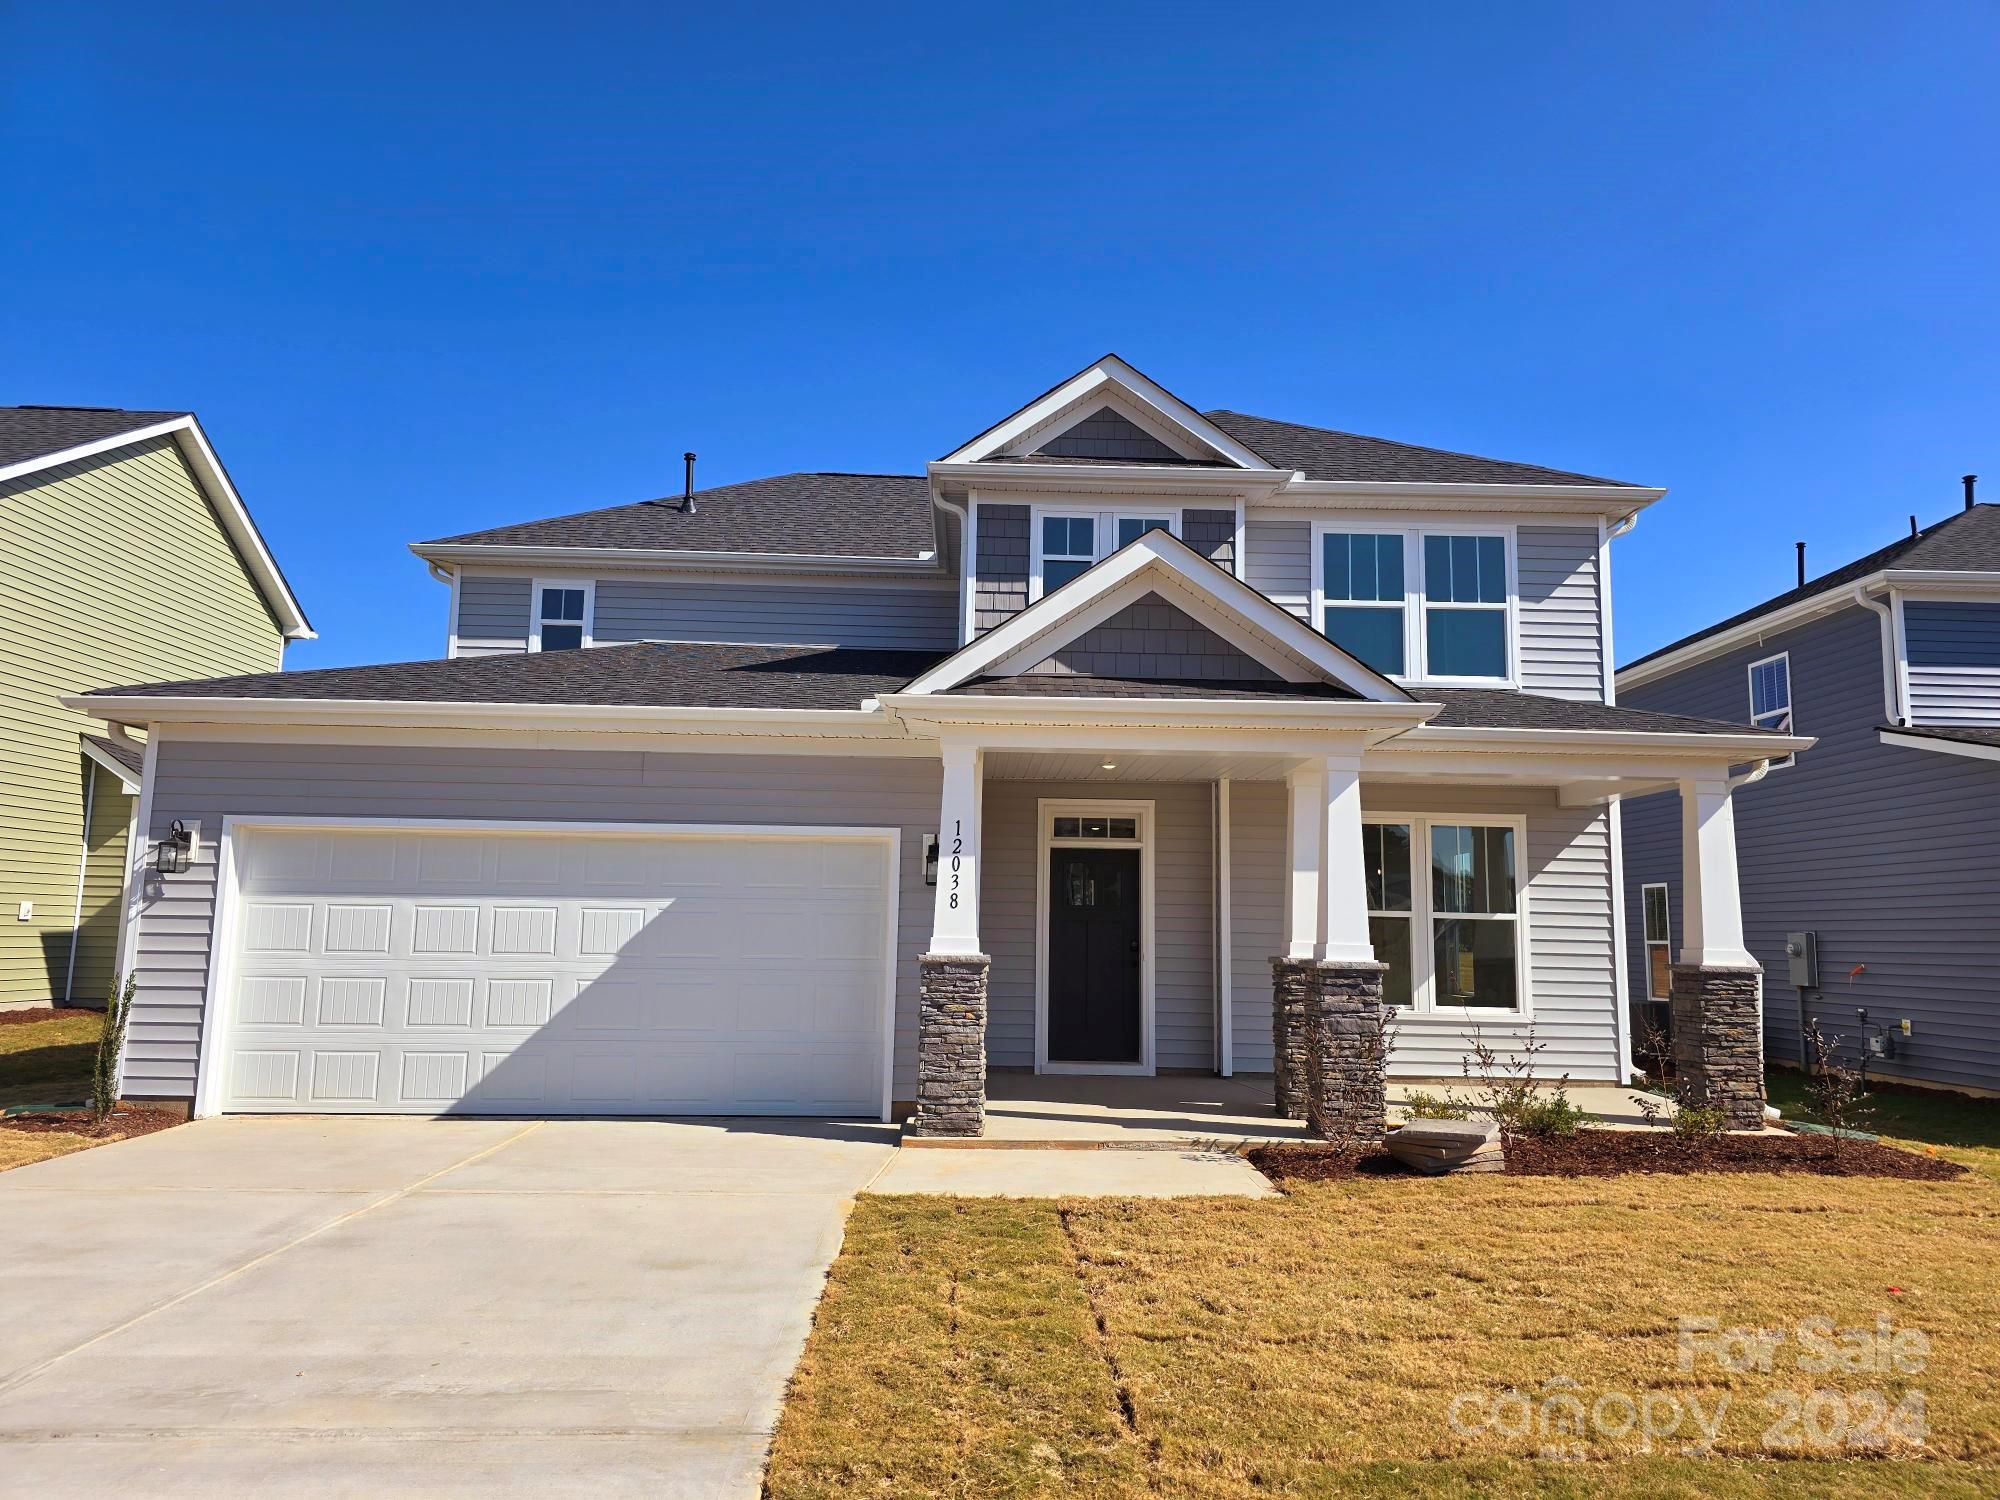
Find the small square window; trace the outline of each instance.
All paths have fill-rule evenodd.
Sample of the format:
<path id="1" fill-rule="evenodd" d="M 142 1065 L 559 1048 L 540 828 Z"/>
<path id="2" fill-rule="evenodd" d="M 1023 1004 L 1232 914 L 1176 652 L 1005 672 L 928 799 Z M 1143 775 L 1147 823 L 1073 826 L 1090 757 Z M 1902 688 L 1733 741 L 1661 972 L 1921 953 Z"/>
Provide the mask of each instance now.
<path id="1" fill-rule="evenodd" d="M 1088 838 L 1104 838 L 1109 836 L 1108 820 L 1104 818 L 1087 817 L 1082 820 L 1083 825 L 1082 836 Z"/>
<path id="2" fill-rule="evenodd" d="M 1136 819 L 1124 818 L 1114 818 L 1110 820 L 1110 837 L 1117 839 L 1132 839 L 1137 837 Z"/>
<path id="3" fill-rule="evenodd" d="M 1075 838 L 1080 836 L 1081 819 L 1073 817 L 1059 817 L 1054 820 L 1054 836 L 1058 838 Z"/>

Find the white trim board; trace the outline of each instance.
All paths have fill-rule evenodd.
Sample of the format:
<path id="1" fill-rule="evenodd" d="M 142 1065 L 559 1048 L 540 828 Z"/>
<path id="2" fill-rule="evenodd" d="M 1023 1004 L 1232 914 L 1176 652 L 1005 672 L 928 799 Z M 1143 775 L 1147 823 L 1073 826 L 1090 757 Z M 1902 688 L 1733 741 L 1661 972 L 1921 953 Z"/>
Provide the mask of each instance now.
<path id="1" fill-rule="evenodd" d="M 1938 737 L 1889 729 L 1880 729 L 1877 734 L 1881 744 L 1893 747 L 1929 751 L 1987 761 L 2000 762 L 2000 747 L 1945 739 Z"/>
<path id="2" fill-rule="evenodd" d="M 1039 1074 L 1077 1074 L 1123 1076 L 1151 1076 L 1156 1072 L 1154 813 L 1153 799 L 1042 798 L 1037 800 L 1036 861 L 1035 1071 Z M 1053 836 L 1053 819 L 1058 816 L 1132 816 L 1138 821 L 1141 895 L 1141 1059 L 1131 1064 L 1052 1062 L 1048 1055 L 1049 962 L 1049 928 L 1051 909 L 1048 872 L 1051 852 L 1057 848 L 1132 849 L 1134 841 L 1103 839 L 1058 839 Z"/>
<path id="3" fill-rule="evenodd" d="M 329 830 L 391 833 L 404 831 L 463 835 L 624 836 L 651 838 L 881 841 L 886 847 L 884 884 L 885 908 L 884 997 L 881 1067 L 881 1120 L 892 1119 L 900 904 L 902 872 L 902 832 L 899 828 L 838 825 L 656 823 L 589 820 L 514 820 L 225 814 L 217 847 L 216 893 L 203 1004 L 193 1115 L 199 1119 L 219 1113 L 226 1082 L 218 1048 L 227 1033 L 240 908 L 241 862 L 246 839 L 262 832 Z M 150 800 L 152 777 L 147 777 L 145 797 Z"/>

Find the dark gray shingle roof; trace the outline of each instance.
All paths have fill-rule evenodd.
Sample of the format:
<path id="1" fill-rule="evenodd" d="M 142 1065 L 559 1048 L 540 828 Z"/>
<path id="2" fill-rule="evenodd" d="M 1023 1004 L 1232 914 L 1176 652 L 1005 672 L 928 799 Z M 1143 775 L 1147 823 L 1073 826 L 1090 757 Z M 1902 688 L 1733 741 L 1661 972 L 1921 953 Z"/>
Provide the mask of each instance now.
<path id="1" fill-rule="evenodd" d="M 936 548 L 928 479 L 922 476 L 800 472 L 696 491 L 696 513 L 684 513 L 676 496 L 437 538 L 430 545 L 480 545 L 534 547 L 601 547 L 667 550 L 913 558 Z"/>
<path id="2" fill-rule="evenodd" d="M 640 643 L 575 651 L 449 659 L 263 674 L 106 688 L 87 695 L 579 706 L 856 709 L 868 698 L 898 690 L 945 658 L 948 653 L 827 648 Z M 1455 727 L 1543 728 L 1669 733 L 1750 733 L 1748 726 L 1494 689 L 1429 689 L 1418 700 L 1442 702 L 1446 709 L 1433 723 Z M 1328 684 L 1162 681 L 1051 675 L 979 679 L 958 690 L 963 693 L 1194 699 L 1300 697 L 1352 702 L 1353 695 Z"/>
<path id="3" fill-rule="evenodd" d="M 12 465 L 190 414 L 177 411 L 132 411 L 110 408 L 42 406 L 0 407 L 0 465 Z"/>
<path id="4" fill-rule="evenodd" d="M 1941 741 L 2000 749 L 2000 727 L 1948 726 L 1902 726 L 1884 723 L 1877 727 L 1881 730 L 1903 735 L 1934 739 Z"/>
<path id="5" fill-rule="evenodd" d="M 95 749 L 125 768 L 136 778 L 143 774 L 143 754 L 129 744 L 120 742 L 104 736 L 84 734 L 80 737 Z"/>
<path id="6" fill-rule="evenodd" d="M 1641 656 L 1618 670 L 1627 670 L 1800 601 L 1855 583 L 1886 568 L 2000 572 L 2000 505 L 1984 503 L 1955 512 L 1943 520 L 1819 577 Z"/>
<path id="7" fill-rule="evenodd" d="M 1367 482 L 1465 484 L 1611 485 L 1634 488 L 1623 482 L 1535 465 L 1505 461 L 1261 417 L 1220 408 L 1203 414 L 1210 422 L 1279 468 L 1300 470 L 1308 479 Z"/>
<path id="8" fill-rule="evenodd" d="M 183 696 L 237 699 L 320 700 L 635 707 L 736 707 L 786 709 L 858 709 L 864 699 L 902 686 L 941 659 L 941 653 L 824 648 L 638 643 L 577 651 L 530 653 L 271 673 L 98 689 L 88 696 Z"/>

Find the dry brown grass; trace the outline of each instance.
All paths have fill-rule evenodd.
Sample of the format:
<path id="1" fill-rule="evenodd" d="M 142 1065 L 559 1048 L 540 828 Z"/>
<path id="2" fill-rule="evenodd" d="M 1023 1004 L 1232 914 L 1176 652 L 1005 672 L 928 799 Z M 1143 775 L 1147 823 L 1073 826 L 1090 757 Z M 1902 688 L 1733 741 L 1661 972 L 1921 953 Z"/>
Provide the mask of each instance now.
<path id="1" fill-rule="evenodd" d="M 2000 1196 L 1979 1177 L 1946 1184 L 1697 1176 L 1584 1180 L 1475 1178 L 1306 1185 L 1286 1201 L 1167 1200 L 1052 1203 L 869 1198 L 859 1205 L 777 1439 L 769 1485 L 772 1496 L 1281 1495 L 1990 1495 L 2000 1480 Z M 1645 1451 L 1640 1436 L 1585 1438 L 1573 1463 L 1536 1457 L 1552 1436 L 1455 1435 L 1445 1420 L 1453 1396 L 1542 1391 L 1563 1379 L 1587 1405 L 1607 1391 L 1729 1401 L 1714 1457 L 1681 1457 L 1678 1433 Z M 1871 1325 L 1881 1312 L 1930 1336 L 1933 1352 L 1922 1374 L 1804 1375 L 1783 1345 L 1769 1374 L 1679 1369 L 1676 1317 L 1710 1316 L 1725 1326 L 1788 1327 L 1817 1314 L 1845 1327 Z M 1771 1394 L 1820 1388 L 1926 1393 L 1929 1442 L 1903 1457 L 1768 1457 L 1760 1446 Z"/>

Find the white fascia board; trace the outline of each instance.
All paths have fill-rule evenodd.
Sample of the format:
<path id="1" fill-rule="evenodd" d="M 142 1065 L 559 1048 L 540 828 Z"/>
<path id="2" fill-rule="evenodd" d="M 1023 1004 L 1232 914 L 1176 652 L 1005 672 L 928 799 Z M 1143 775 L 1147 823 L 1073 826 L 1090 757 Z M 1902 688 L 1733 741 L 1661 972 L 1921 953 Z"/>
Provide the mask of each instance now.
<path id="1" fill-rule="evenodd" d="M 423 560 L 445 566 L 481 565 L 575 570 L 579 568 L 617 569 L 813 573 L 844 572 L 903 573 L 926 578 L 938 576 L 944 570 L 934 550 L 903 557 L 767 553 L 607 547 L 548 547 L 411 543 L 408 550 Z"/>
<path id="2" fill-rule="evenodd" d="M 1005 458 L 988 461 L 933 461 L 926 469 L 935 486 L 974 489 L 990 494 L 1009 493 L 1074 497 L 1078 493 L 1169 495 L 1219 499 L 1265 498 L 1285 492 L 1297 474 L 1265 467 L 1252 470 L 1179 467 L 1170 465 L 1009 463 Z"/>
<path id="3" fill-rule="evenodd" d="M 1984 745 L 1886 729 L 1878 731 L 1879 741 L 1886 746 L 1934 752 L 1993 762 L 2000 762 L 2000 746 Z"/>
<path id="4" fill-rule="evenodd" d="M 1844 607 L 1855 607 L 1855 591 L 1869 591 L 1883 586 L 1886 574 L 1878 573 L 1840 585 L 1756 617 L 1730 629 L 1698 639 L 1664 655 L 1633 664 L 1617 671 L 1616 684 L 1620 694 L 1707 660 L 1762 641 Z"/>
<path id="5" fill-rule="evenodd" d="M 1407 509 L 1439 512 L 1484 511 L 1503 514 L 1567 514 L 1606 517 L 1620 520 L 1631 517 L 1665 496 L 1665 489 L 1618 486 L 1506 484 L 1454 484 L 1311 480 L 1300 476 L 1267 503 L 1330 509 Z"/>
<path id="6" fill-rule="evenodd" d="M 0 483 L 162 436 L 171 436 L 217 513 L 288 641 L 318 638 L 248 512 L 193 415 L 185 415 L 0 467 Z"/>
<path id="7" fill-rule="evenodd" d="M 1626 749 L 1648 753 L 1689 754 L 1732 763 L 1779 758 L 1812 748 L 1816 737 L 1771 735 L 1767 733 L 1687 732 L 1480 727 L 1427 725 L 1404 742 L 1413 746 L 1523 750 L 1543 749 L 1563 753 Z"/>
<path id="8" fill-rule="evenodd" d="M 944 692 L 1009 660 L 1039 640 L 1056 634 L 1065 623 L 1085 613 L 1100 599 L 1150 569 L 1211 604 L 1218 613 L 1232 616 L 1317 672 L 1375 702 L 1408 703 L 1412 696 L 1345 652 L 1252 587 L 1199 556 L 1172 534 L 1153 530 L 920 675 L 906 690 L 915 693 Z"/>
<path id="9" fill-rule="evenodd" d="M 156 723 L 369 725 L 604 730 L 623 728 L 762 735 L 841 735 L 877 737 L 895 732 L 880 711 L 704 707 L 420 702 L 138 695 L 101 697 L 84 695 L 63 698 L 63 703 L 74 711 L 132 727 Z"/>
<path id="10" fill-rule="evenodd" d="M 1183 729 L 1196 734 L 1209 725 L 1358 732 L 1379 730 L 1400 734 L 1420 726 L 1442 710 L 1435 704 L 1316 699 L 1299 700 L 1055 697 L 905 692 L 881 695 L 880 704 L 901 720 L 946 724 L 1129 725 Z M 1191 741 L 1186 748 L 1201 749 L 1199 741 Z"/>
<path id="11" fill-rule="evenodd" d="M 1069 406 L 1109 386 L 1116 389 L 1243 469 L 1270 470 L 1270 463 L 1214 425 L 1193 408 L 1116 356 L 1107 355 L 949 454 L 942 461 L 948 464 L 972 463 L 1001 451 L 1011 442 Z"/>
<path id="12" fill-rule="evenodd" d="M 1908 596 L 1917 597 L 1928 595 L 1974 598 L 1981 597 L 2000 597 L 2000 572 L 1981 570 L 1928 570 L 1891 568 L 1878 575 L 1884 584 Z"/>

